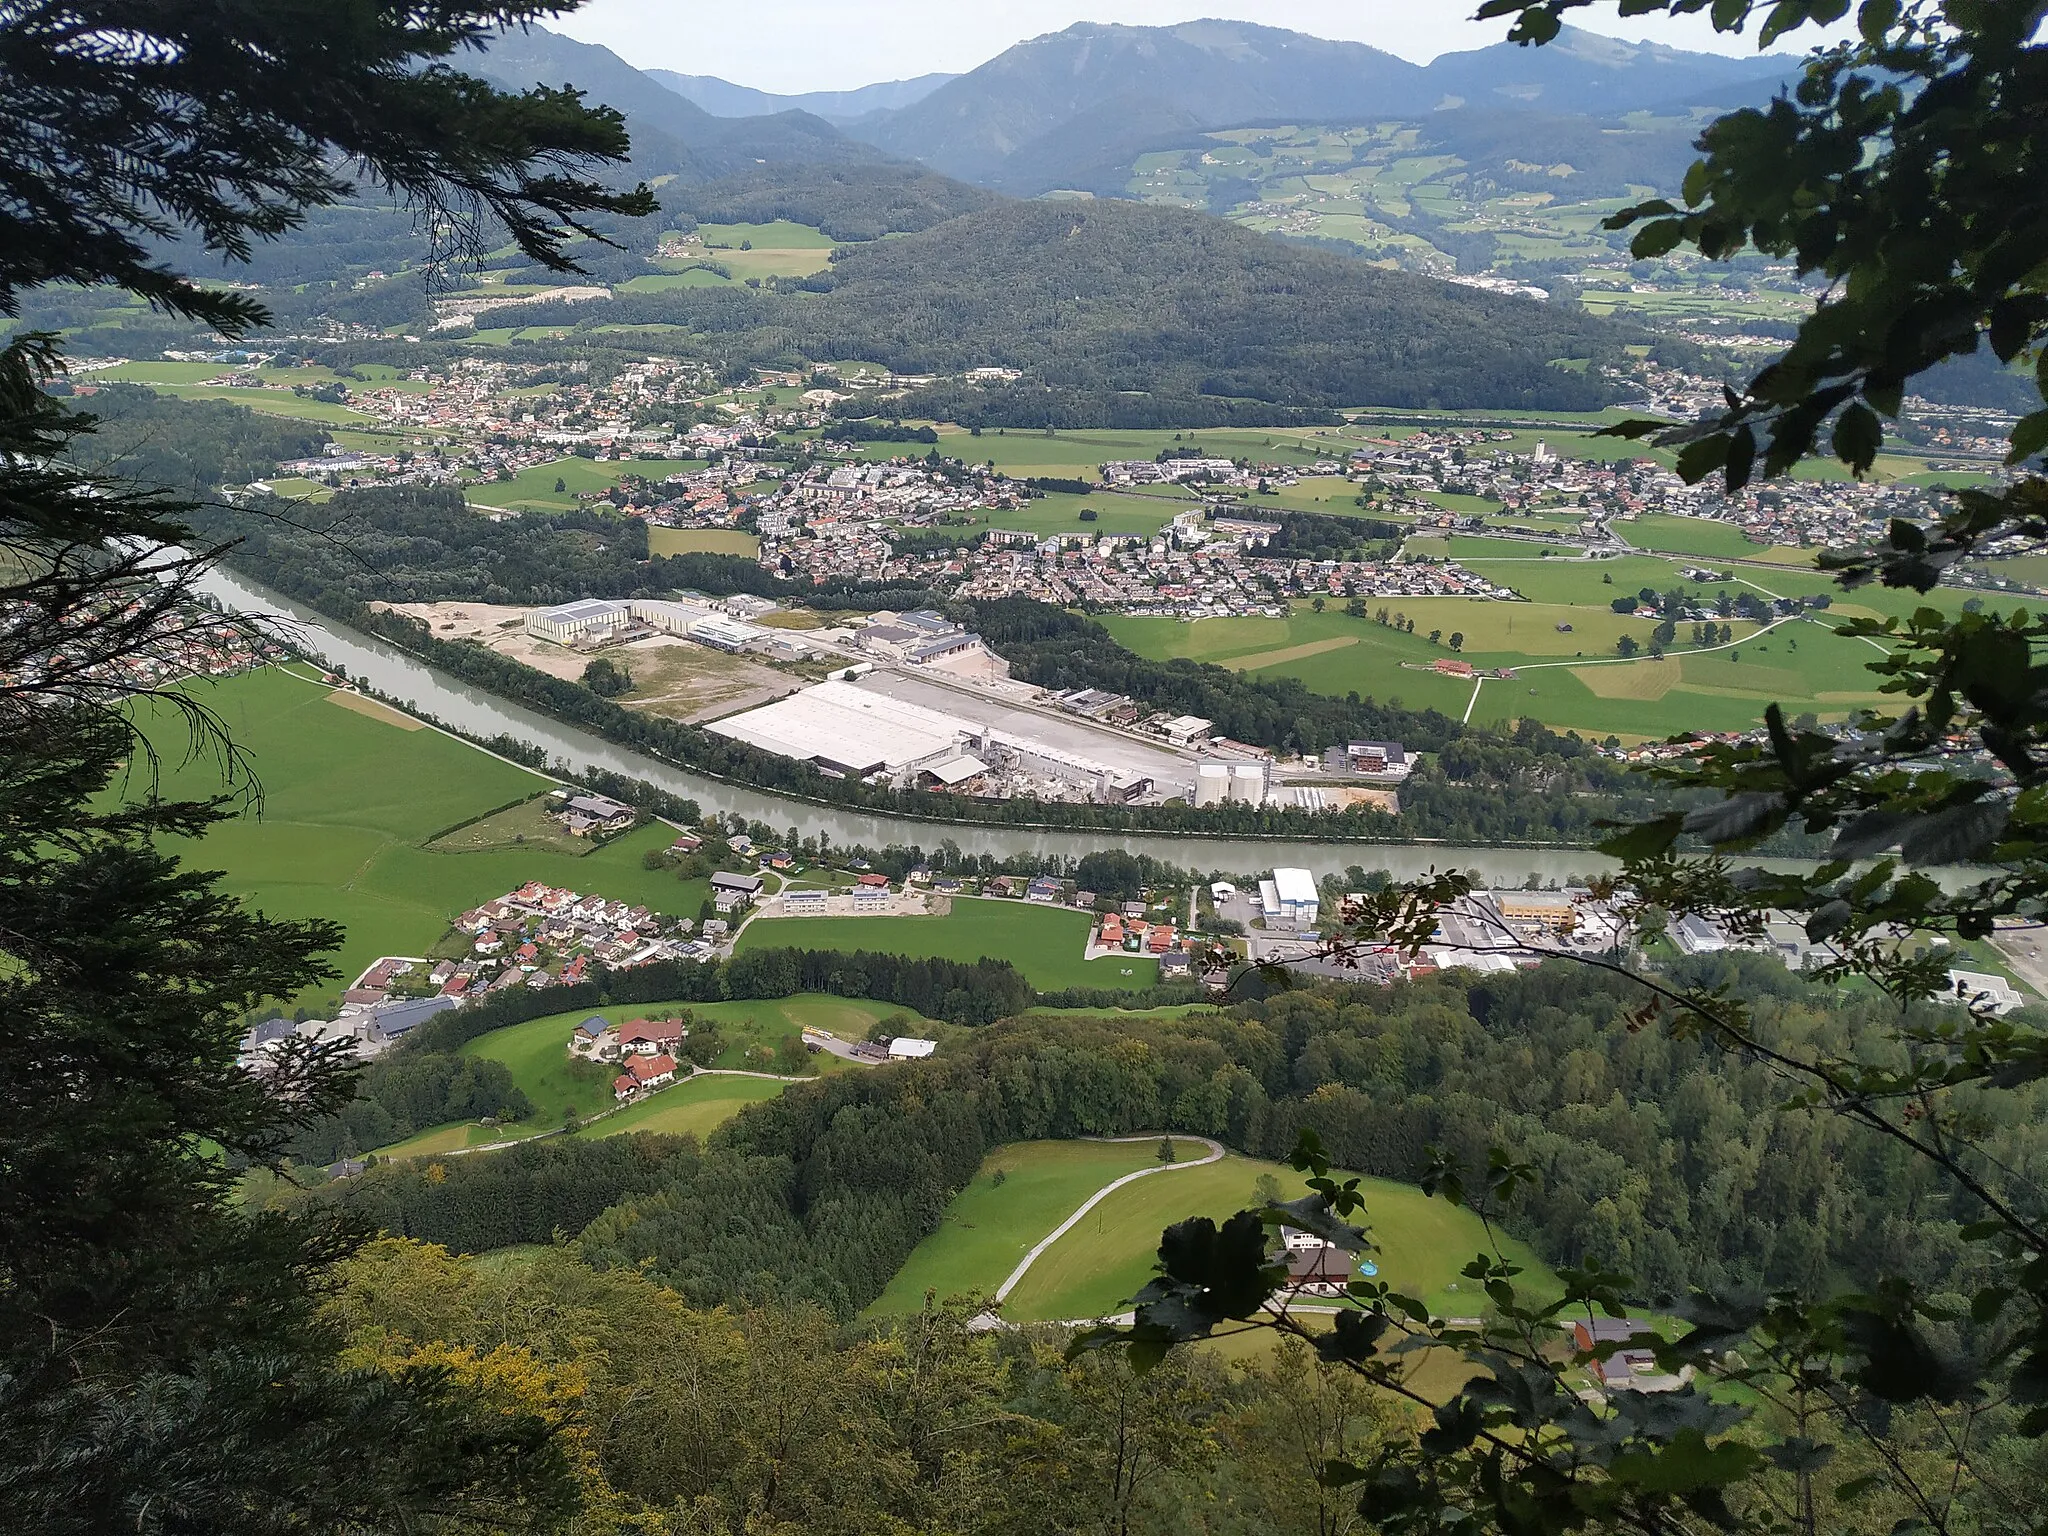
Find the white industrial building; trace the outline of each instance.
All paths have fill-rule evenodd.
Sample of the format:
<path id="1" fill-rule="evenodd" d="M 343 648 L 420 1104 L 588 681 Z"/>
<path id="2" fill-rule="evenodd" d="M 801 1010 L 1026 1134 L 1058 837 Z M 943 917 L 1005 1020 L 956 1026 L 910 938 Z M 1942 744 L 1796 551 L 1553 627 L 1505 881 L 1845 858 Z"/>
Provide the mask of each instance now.
<path id="1" fill-rule="evenodd" d="M 1319 892 L 1314 877 L 1309 870 L 1298 868 L 1276 868 L 1270 877 L 1260 881 L 1260 899 L 1263 918 L 1268 928 L 1308 928 L 1315 926 L 1319 916 Z"/>
<path id="2" fill-rule="evenodd" d="M 1196 765 L 1194 804 L 1200 808 L 1227 803 L 1242 803 L 1258 806 L 1267 802 L 1269 786 L 1269 765 L 1262 762 L 1236 762 L 1204 761 Z"/>
<path id="3" fill-rule="evenodd" d="M 735 619 L 725 610 L 694 601 L 636 600 L 630 604 L 631 618 L 666 633 L 681 636 L 711 647 L 732 652 L 748 650 L 773 638 L 770 631 Z"/>
<path id="4" fill-rule="evenodd" d="M 926 772 L 941 784 L 961 783 L 989 772 L 998 760 L 1025 771 L 1073 785 L 1104 801 L 1127 801 L 1151 788 L 1154 780 L 1140 772 L 1077 753 L 1007 726 L 1001 730 L 846 680 L 832 679 L 760 708 L 707 724 L 705 729 L 782 756 L 813 763 L 828 773 L 864 779 L 880 775 L 904 781 Z"/>
<path id="5" fill-rule="evenodd" d="M 958 757 L 965 723 L 923 706 L 859 688 L 849 682 L 830 680 L 769 705 L 707 725 L 705 729 L 785 757 L 814 762 L 829 771 L 860 779 L 881 771 L 894 775 L 929 762 L 942 762 Z"/>
<path id="6" fill-rule="evenodd" d="M 632 616 L 629 604 L 587 598 L 555 608 L 528 612 L 524 626 L 527 635 L 568 645 L 579 638 L 596 638 L 626 627 Z"/>

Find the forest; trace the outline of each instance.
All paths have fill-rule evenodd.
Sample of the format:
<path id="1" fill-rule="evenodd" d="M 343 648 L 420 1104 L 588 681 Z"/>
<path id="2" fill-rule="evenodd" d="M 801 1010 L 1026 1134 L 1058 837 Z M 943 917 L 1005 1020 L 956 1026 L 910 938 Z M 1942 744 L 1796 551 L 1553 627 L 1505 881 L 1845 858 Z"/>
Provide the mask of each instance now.
<path id="1" fill-rule="evenodd" d="M 598 1268 L 645 1269 L 699 1306 L 801 1298 L 848 1317 L 879 1293 L 989 1150 L 1006 1142 L 1178 1130 L 1214 1137 L 1252 1156 L 1286 1158 L 1304 1129 L 1316 1131 L 1339 1167 L 1414 1182 L 1439 1148 L 1461 1167 L 1482 1168 L 1492 1147 L 1533 1165 L 1534 1176 L 1493 1214 L 1555 1265 L 1593 1261 L 1632 1277 L 1630 1298 L 1643 1304 L 1701 1289 L 1777 1288 L 1812 1296 L 1901 1274 L 1936 1292 L 1966 1291 L 1983 1256 L 1957 1236 L 1973 1209 L 1919 1159 L 1825 1114 L 1786 1104 L 1783 1081 L 1764 1064 L 1632 1025 L 1640 995 L 1623 980 L 1558 961 L 1534 971 L 1475 980 L 1451 973 L 1385 989 L 1327 984 L 1174 1019 L 1037 1016 L 1007 1020 L 947 1046 L 936 1060 L 794 1085 L 779 1100 L 749 1108 L 701 1146 L 675 1142 L 642 1157 L 570 1143 L 534 1143 L 513 1154 L 383 1167 L 304 1197 L 360 1214 L 392 1232 L 472 1251 L 578 1233 L 577 1251 Z M 1755 957 L 1715 957 L 1680 969 L 1749 1003 L 1771 1045 L 1876 1047 L 1891 1021 L 1874 1019 L 1872 1000 L 1806 983 Z M 1974 1096 L 1969 1109 L 1989 1119 L 1988 1154 L 2022 1168 L 2048 1153 L 2048 1094 L 2036 1089 L 2003 1100 Z"/>
<path id="2" fill-rule="evenodd" d="M 1037 1536 L 1056 1531 L 1118 1536 L 1332 1536 L 1349 1529 L 1349 1501 L 1316 1481 L 1322 1459 L 1369 1455 L 1396 1428 L 1391 1409 L 1299 1348 L 1234 1365 L 1211 1359 L 1174 1361 L 1144 1377 L 1108 1356 L 1066 1360 L 1059 1336 L 1043 1332 L 970 1331 L 964 1311 L 943 1308 L 878 1329 L 847 1330 L 820 1309 L 779 1301 L 707 1312 L 630 1269 L 593 1270 L 571 1251 L 547 1247 L 515 1265 L 473 1265 L 432 1246 L 397 1239 L 377 1243 L 337 1270 L 323 1319 L 379 1364 L 442 1368 L 485 1405 L 537 1405 L 573 1424 L 584 1519 L 577 1528 L 597 1536 L 867 1536 L 882 1531 Z"/>
<path id="3" fill-rule="evenodd" d="M 956 373 L 988 365 L 1021 369 L 1035 388 L 1099 397 L 1126 390 L 1178 400 L 1214 397 L 1318 409 L 1364 404 L 1426 408 L 1598 409 L 1613 397 L 1597 364 L 1621 361 L 1629 344 L 1675 345 L 1584 313 L 1464 289 L 1277 242 L 1226 222 L 1178 210 L 1103 200 L 1091 202 L 1005 202 L 897 239 L 841 249 L 829 273 L 791 283 L 789 292 L 682 289 L 579 306 L 536 304 L 501 311 L 506 326 L 677 324 L 755 357 L 863 358 L 902 373 Z M 1553 365 L 1576 358 L 1596 365 L 1578 372 Z"/>

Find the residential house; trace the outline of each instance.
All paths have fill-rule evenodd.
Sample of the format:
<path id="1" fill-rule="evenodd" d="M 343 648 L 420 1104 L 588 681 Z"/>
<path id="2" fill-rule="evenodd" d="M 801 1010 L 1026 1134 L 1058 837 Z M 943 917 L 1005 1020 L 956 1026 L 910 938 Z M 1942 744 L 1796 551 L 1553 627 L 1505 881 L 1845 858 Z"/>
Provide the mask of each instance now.
<path id="1" fill-rule="evenodd" d="M 1062 895 L 1061 883 L 1049 877 L 1041 876 L 1031 880 L 1026 888 L 1025 897 L 1027 901 L 1042 903 L 1058 903 Z"/>
<path id="2" fill-rule="evenodd" d="M 618 1058 L 621 1046 L 619 1032 L 607 1021 L 599 1016 L 591 1016 L 578 1025 L 572 1033 L 569 1043 L 571 1055 L 594 1060 L 613 1060 Z"/>
<path id="3" fill-rule="evenodd" d="M 1646 1326 L 1629 1319 L 1594 1317 L 1575 1321 L 1571 1326 L 1578 1351 L 1587 1355 L 1608 1345 L 1621 1345 L 1605 1358 L 1589 1362 L 1591 1373 L 1607 1388 L 1645 1392 L 1664 1392 L 1679 1389 L 1684 1379 L 1659 1369 L 1652 1347 L 1632 1347 L 1630 1341 L 1651 1332 Z"/>
<path id="4" fill-rule="evenodd" d="M 721 914 L 729 914 L 752 905 L 763 888 L 761 876 L 720 872 L 711 877 L 710 884 L 714 905 Z"/>
<path id="5" fill-rule="evenodd" d="M 618 1030 L 618 1042 L 622 1051 L 629 1055 L 653 1057 L 674 1054 L 688 1033 L 682 1025 L 674 1021 L 640 1019 L 627 1022 Z"/>
<path id="6" fill-rule="evenodd" d="M 818 887 L 785 891 L 782 898 L 784 914 L 790 916 L 824 915 L 827 910 L 828 892 Z"/>
<path id="7" fill-rule="evenodd" d="M 674 1081 L 678 1065 L 673 1058 L 666 1055 L 649 1056 L 635 1056 L 628 1058 L 624 1071 L 614 1080 L 613 1091 L 617 1100 L 624 1101 L 642 1092 L 663 1086 Z"/>

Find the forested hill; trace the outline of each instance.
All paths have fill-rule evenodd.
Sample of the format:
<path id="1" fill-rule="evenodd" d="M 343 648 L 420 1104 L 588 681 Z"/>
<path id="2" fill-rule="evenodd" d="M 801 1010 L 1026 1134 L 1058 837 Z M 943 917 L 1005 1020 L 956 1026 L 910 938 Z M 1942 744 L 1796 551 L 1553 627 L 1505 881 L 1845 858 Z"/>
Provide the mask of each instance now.
<path id="1" fill-rule="evenodd" d="M 668 323 L 732 335 L 760 356 L 859 357 L 908 373 L 953 373 L 989 365 L 1023 370 L 1032 386 L 1069 391 L 1126 391 L 1163 398 L 1238 397 L 1292 406 L 1386 405 L 1425 408 L 1593 409 L 1615 398 L 1597 365 L 1621 360 L 1624 346 L 1653 339 L 1629 327 L 1557 307 L 1486 293 L 1281 243 L 1207 215 L 1126 202 L 1004 202 L 902 238 L 847 249 L 811 293 L 684 289 L 574 306 L 539 305 L 504 312 L 500 324 L 597 325 Z M 1582 372 L 1557 366 L 1565 359 L 1592 363 Z"/>

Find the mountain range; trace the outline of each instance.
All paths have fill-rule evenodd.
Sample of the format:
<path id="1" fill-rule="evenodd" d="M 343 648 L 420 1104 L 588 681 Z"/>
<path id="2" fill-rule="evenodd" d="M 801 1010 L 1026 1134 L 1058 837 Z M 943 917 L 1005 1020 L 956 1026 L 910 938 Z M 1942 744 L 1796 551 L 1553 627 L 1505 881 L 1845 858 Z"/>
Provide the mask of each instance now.
<path id="1" fill-rule="evenodd" d="M 714 77 L 636 68 L 613 52 L 534 27 L 506 34 L 476 67 L 505 85 L 574 83 L 625 113 L 635 131 L 635 165 L 699 180 L 735 174 L 755 165 L 915 161 L 944 174 L 1021 196 L 1067 188 L 1105 190 L 1120 183 L 1116 172 L 1148 147 L 1208 129 L 1283 122 L 1429 119 L 1450 110 L 1606 120 L 1647 109 L 1719 108 L 1769 98 L 1797 67 L 1788 56 L 1736 58 L 1618 40 L 1570 28 L 1542 49 L 1498 44 L 1418 65 L 1380 49 L 1245 22 L 1202 20 L 1162 28 L 1085 23 L 1018 44 L 963 76 L 933 74 L 842 91 L 780 96 Z"/>
<path id="2" fill-rule="evenodd" d="M 1440 57 L 1425 67 L 1362 43 L 1333 41 L 1248 22 L 1202 20 L 1162 28 L 1084 23 L 1016 45 L 962 77 L 934 76 L 821 97 L 772 97 L 708 77 L 661 78 L 702 106 L 811 107 L 868 143 L 955 176 L 1023 194 L 1100 181 L 1099 166 L 1129 159 L 1154 141 L 1195 130 L 1287 121 L 1348 121 L 1423 117 L 1450 108 L 1614 117 L 1645 109 L 1728 104 L 1769 96 L 1796 62 L 1783 57 L 1735 58 L 1617 40 L 1569 27 L 1548 47 L 1526 49 L 1505 43 Z M 849 110 L 859 98 L 873 104 L 864 114 Z"/>
<path id="3" fill-rule="evenodd" d="M 781 95 L 730 82 L 715 76 L 688 75 L 665 69 L 649 69 L 644 73 L 717 117 L 742 117 L 772 114 L 792 110 L 808 112 L 840 127 L 866 117 L 907 108 L 958 77 L 947 73 L 933 73 L 906 80 L 882 82 L 850 90 Z"/>

